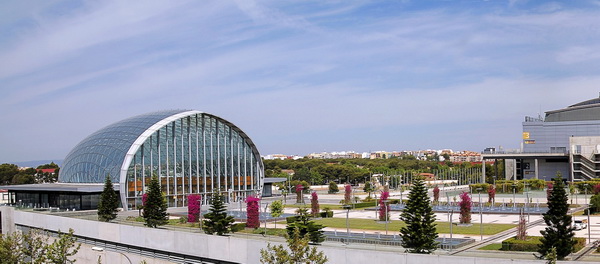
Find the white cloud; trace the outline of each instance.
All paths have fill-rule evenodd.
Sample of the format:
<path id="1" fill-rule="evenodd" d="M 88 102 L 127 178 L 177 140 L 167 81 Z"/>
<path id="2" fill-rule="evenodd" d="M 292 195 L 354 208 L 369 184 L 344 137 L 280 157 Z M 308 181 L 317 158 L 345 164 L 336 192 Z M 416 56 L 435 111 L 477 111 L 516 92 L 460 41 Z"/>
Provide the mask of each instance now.
<path id="1" fill-rule="evenodd" d="M 99 3 L 91 2 L 58 15 L 42 7 L 27 12 L 17 6 L 19 15 L 0 22 L 10 24 L 23 19 L 34 21 L 39 26 L 19 27 L 20 33 L 0 40 L 0 88 L 5 93 L 0 102 L 0 120 L 15 124 L 11 130 L 0 131 L 0 144 L 8 150 L 0 158 L 10 160 L 60 157 L 79 140 L 96 129 L 125 117 L 159 109 L 192 108 L 217 114 L 236 123 L 268 148 L 286 144 L 296 153 L 309 152 L 307 136 L 317 143 L 352 147 L 358 140 L 384 149 L 386 142 L 402 145 L 402 139 L 426 145 L 428 140 L 442 144 L 445 133 L 474 135 L 480 143 L 468 138 L 451 138 L 453 144 L 479 147 L 491 139 L 481 135 L 518 134 L 522 117 L 572 104 L 596 95 L 599 78 L 597 10 L 562 7 L 544 11 L 522 9 L 527 3 L 513 3 L 511 8 L 498 11 L 444 6 L 411 10 L 400 4 L 394 12 L 373 7 L 371 2 L 321 2 L 307 3 L 265 2 L 189 1 L 148 3 L 113 1 Z M 64 133 L 30 130 L 32 120 L 47 126 L 59 127 Z M 24 138 L 37 152 L 21 151 L 18 158 L 9 158 Z M 60 151 L 43 145 L 47 141 L 62 142 Z M 424 128 L 421 140 L 413 128 Z M 298 137 L 294 144 L 285 143 L 291 136 Z M 334 137 L 341 133 L 350 133 L 345 137 Z M 364 141 L 371 133 L 380 133 Z"/>

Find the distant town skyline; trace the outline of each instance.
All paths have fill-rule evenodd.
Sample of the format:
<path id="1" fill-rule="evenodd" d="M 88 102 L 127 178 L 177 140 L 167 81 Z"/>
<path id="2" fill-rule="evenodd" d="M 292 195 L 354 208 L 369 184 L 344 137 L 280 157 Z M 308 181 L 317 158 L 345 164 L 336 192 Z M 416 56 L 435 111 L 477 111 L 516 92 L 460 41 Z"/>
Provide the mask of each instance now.
<path id="1" fill-rule="evenodd" d="M 193 109 L 217 115 L 234 123 L 251 137 L 261 153 L 306 153 L 350 149 L 360 150 L 448 148 L 480 151 L 487 147 L 520 148 L 523 117 L 535 116 L 598 96 L 600 79 L 600 4 L 596 1 L 562 1 L 558 2 L 506 0 L 486 1 L 336 1 L 332 2 L 224 1 L 131 2 L 126 1 L 77 2 L 60 0 L 37 2 L 10 0 L 4 2 L 0 14 L 0 89 L 3 95 L 0 99 L 0 162 L 62 159 L 83 139 L 103 127 L 135 115 L 167 109 Z"/>

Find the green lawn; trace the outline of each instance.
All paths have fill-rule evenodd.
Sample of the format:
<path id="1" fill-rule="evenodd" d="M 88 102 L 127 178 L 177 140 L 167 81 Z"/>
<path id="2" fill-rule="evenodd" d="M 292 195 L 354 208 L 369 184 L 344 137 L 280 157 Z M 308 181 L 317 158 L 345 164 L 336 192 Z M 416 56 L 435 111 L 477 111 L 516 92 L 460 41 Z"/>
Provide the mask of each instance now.
<path id="1" fill-rule="evenodd" d="M 500 243 L 495 243 L 479 248 L 479 250 L 500 250 L 502 248 L 502 244 Z"/>
<path id="2" fill-rule="evenodd" d="M 385 224 L 371 219 L 355 219 L 351 218 L 349 221 L 349 225 L 351 229 L 380 230 L 385 230 Z M 321 218 L 314 221 L 327 227 L 345 229 L 346 227 L 346 218 Z M 483 224 L 483 235 L 492 235 L 517 226 L 513 224 Z M 455 234 L 459 234 L 480 235 L 480 225 L 477 223 L 469 227 L 465 227 L 454 225 L 451 231 Z M 438 233 L 450 233 L 450 227 L 448 222 L 436 222 Z M 400 228 L 404 226 L 404 222 L 397 220 L 388 223 L 388 230 L 400 230 Z"/>

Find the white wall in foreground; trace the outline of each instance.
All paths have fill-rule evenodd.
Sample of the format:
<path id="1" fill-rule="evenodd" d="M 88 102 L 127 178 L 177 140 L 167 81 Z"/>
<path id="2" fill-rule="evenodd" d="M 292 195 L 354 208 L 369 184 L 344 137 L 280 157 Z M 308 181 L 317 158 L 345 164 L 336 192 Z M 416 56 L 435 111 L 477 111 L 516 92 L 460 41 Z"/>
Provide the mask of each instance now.
<path id="1" fill-rule="evenodd" d="M 242 238 L 238 237 L 225 237 L 206 235 L 206 234 L 114 224 L 36 213 L 17 211 L 9 207 L 0 207 L 3 220 L 3 230 L 9 230 L 9 225 L 19 224 L 43 228 L 56 231 L 66 231 L 70 228 L 74 229 L 75 234 L 86 237 L 117 242 L 142 247 L 189 255 L 223 260 L 242 263 L 260 263 L 260 249 L 266 248 L 268 241 Z M 545 263 L 544 261 L 534 260 L 520 260 L 434 255 L 406 254 L 404 253 L 361 249 L 359 244 L 354 244 L 347 247 L 320 246 L 319 249 L 327 255 L 331 263 L 367 264 L 378 263 L 419 264 L 489 264 L 512 263 Z M 82 246 L 82 251 L 78 255 L 83 263 L 95 263 L 97 256 L 102 254 L 89 250 Z M 106 251 L 103 259 L 115 261 L 106 263 L 128 263 L 120 254 Z M 585 264 L 594 262 L 564 261 L 563 264 Z M 144 258 L 133 255 L 129 255 L 136 264 Z M 151 260 L 147 259 L 149 263 L 161 264 L 166 262 Z"/>

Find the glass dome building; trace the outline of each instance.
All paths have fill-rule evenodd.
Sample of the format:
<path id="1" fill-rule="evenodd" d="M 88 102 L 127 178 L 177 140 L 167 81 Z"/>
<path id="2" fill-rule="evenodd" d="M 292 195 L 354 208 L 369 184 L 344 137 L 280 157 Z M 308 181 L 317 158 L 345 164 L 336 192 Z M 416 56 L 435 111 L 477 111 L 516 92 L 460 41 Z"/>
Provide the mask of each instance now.
<path id="1" fill-rule="evenodd" d="M 264 178 L 264 167 L 258 151 L 250 138 L 240 129 L 233 124 L 217 116 L 193 110 L 171 110 L 145 114 L 129 118 L 110 125 L 90 135 L 81 142 L 66 156 L 59 174 L 59 183 L 103 183 L 108 174 L 114 183 L 118 183 L 122 205 L 126 209 L 134 209 L 141 204 L 141 199 L 152 176 L 157 176 L 170 207 L 178 207 L 187 206 L 187 194 L 200 194 L 204 203 L 214 192 L 220 192 L 230 201 L 236 201 L 249 195 L 261 192 Z"/>

